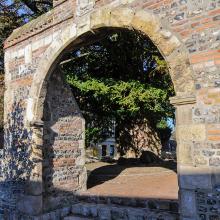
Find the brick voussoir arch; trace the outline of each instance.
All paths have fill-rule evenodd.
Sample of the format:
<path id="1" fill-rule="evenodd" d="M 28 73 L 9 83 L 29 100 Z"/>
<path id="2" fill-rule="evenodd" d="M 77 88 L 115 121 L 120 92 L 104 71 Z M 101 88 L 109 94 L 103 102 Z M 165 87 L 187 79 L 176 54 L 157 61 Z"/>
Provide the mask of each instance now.
<path id="1" fill-rule="evenodd" d="M 36 72 L 34 76 L 27 108 L 27 113 L 26 117 L 29 122 L 40 121 L 41 113 L 39 113 L 39 99 L 44 82 L 49 79 L 50 74 L 53 70 L 66 48 L 84 34 L 90 32 L 94 33 L 101 28 L 123 28 L 134 29 L 143 33 L 150 38 L 155 45 L 156 45 L 167 62 L 170 70 L 170 74 L 174 85 L 177 97 L 185 98 L 186 97 L 193 97 L 195 92 L 194 87 L 194 82 L 187 52 L 179 39 L 171 31 L 164 29 L 161 21 L 156 16 L 149 12 L 142 9 L 135 11 L 128 7 L 118 7 L 114 8 L 102 8 L 85 15 L 70 26 L 66 27 L 62 32 L 46 51 L 39 64 Z"/>

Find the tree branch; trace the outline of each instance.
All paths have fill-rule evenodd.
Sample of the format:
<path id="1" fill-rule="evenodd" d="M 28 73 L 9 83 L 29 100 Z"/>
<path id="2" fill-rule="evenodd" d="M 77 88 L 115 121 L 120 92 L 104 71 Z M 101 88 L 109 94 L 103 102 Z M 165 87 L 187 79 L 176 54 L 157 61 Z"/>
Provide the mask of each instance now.
<path id="1" fill-rule="evenodd" d="M 54 6 L 53 5 L 51 1 L 38 1 L 37 4 L 42 4 L 50 6 Z"/>
<path id="2" fill-rule="evenodd" d="M 32 12 L 36 13 L 40 13 L 40 11 L 37 6 L 35 1 L 25 0 L 21 0 Z"/>

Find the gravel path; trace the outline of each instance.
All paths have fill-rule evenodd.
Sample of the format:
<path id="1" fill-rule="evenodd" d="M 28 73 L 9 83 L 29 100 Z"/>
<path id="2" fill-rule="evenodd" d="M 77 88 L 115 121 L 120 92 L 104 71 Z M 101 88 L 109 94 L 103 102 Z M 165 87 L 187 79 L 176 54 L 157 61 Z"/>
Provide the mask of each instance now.
<path id="1" fill-rule="evenodd" d="M 97 163 L 89 164 L 88 163 L 87 168 L 90 174 L 88 182 L 88 189 L 87 193 L 96 195 L 111 196 L 143 198 L 162 199 L 172 199 L 176 200 L 178 197 L 178 188 L 177 175 L 173 167 L 166 168 L 164 167 L 154 165 L 152 166 L 135 166 L 131 167 L 125 166 L 120 166 L 116 164 L 111 164 L 100 162 Z"/>

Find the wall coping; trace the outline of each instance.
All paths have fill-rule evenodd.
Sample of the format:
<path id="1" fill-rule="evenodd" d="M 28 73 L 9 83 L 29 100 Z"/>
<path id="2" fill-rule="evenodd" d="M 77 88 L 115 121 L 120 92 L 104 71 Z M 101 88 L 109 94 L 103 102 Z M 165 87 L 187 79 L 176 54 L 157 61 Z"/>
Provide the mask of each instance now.
<path id="1" fill-rule="evenodd" d="M 5 40 L 4 45 L 4 49 L 6 49 L 15 45 L 42 32 L 47 30 L 74 17 L 74 10 L 72 15 L 60 20 L 56 21 L 57 19 L 55 18 L 56 14 L 56 10 L 57 6 L 54 7 L 54 8 L 44 14 L 40 15 L 40 16 L 33 20 L 14 30 L 10 36 Z M 67 1 L 63 1 L 62 3 L 66 2 Z"/>

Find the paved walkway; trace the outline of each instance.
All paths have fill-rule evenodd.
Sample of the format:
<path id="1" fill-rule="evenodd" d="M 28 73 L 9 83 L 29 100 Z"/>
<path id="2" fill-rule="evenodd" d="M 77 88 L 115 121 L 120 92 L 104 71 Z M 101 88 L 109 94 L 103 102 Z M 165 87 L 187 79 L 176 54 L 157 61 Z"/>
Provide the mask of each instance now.
<path id="1" fill-rule="evenodd" d="M 110 164 L 99 162 L 100 163 L 88 164 L 87 168 L 91 173 L 88 182 L 88 189 L 87 193 L 90 194 L 107 196 L 130 197 L 140 198 L 163 199 L 169 199 L 176 200 L 178 197 L 178 189 L 177 176 L 176 172 L 171 169 L 166 168 L 157 166 L 149 167 L 142 166 L 138 167 L 136 166 L 130 167 L 120 166 L 116 164 Z"/>

